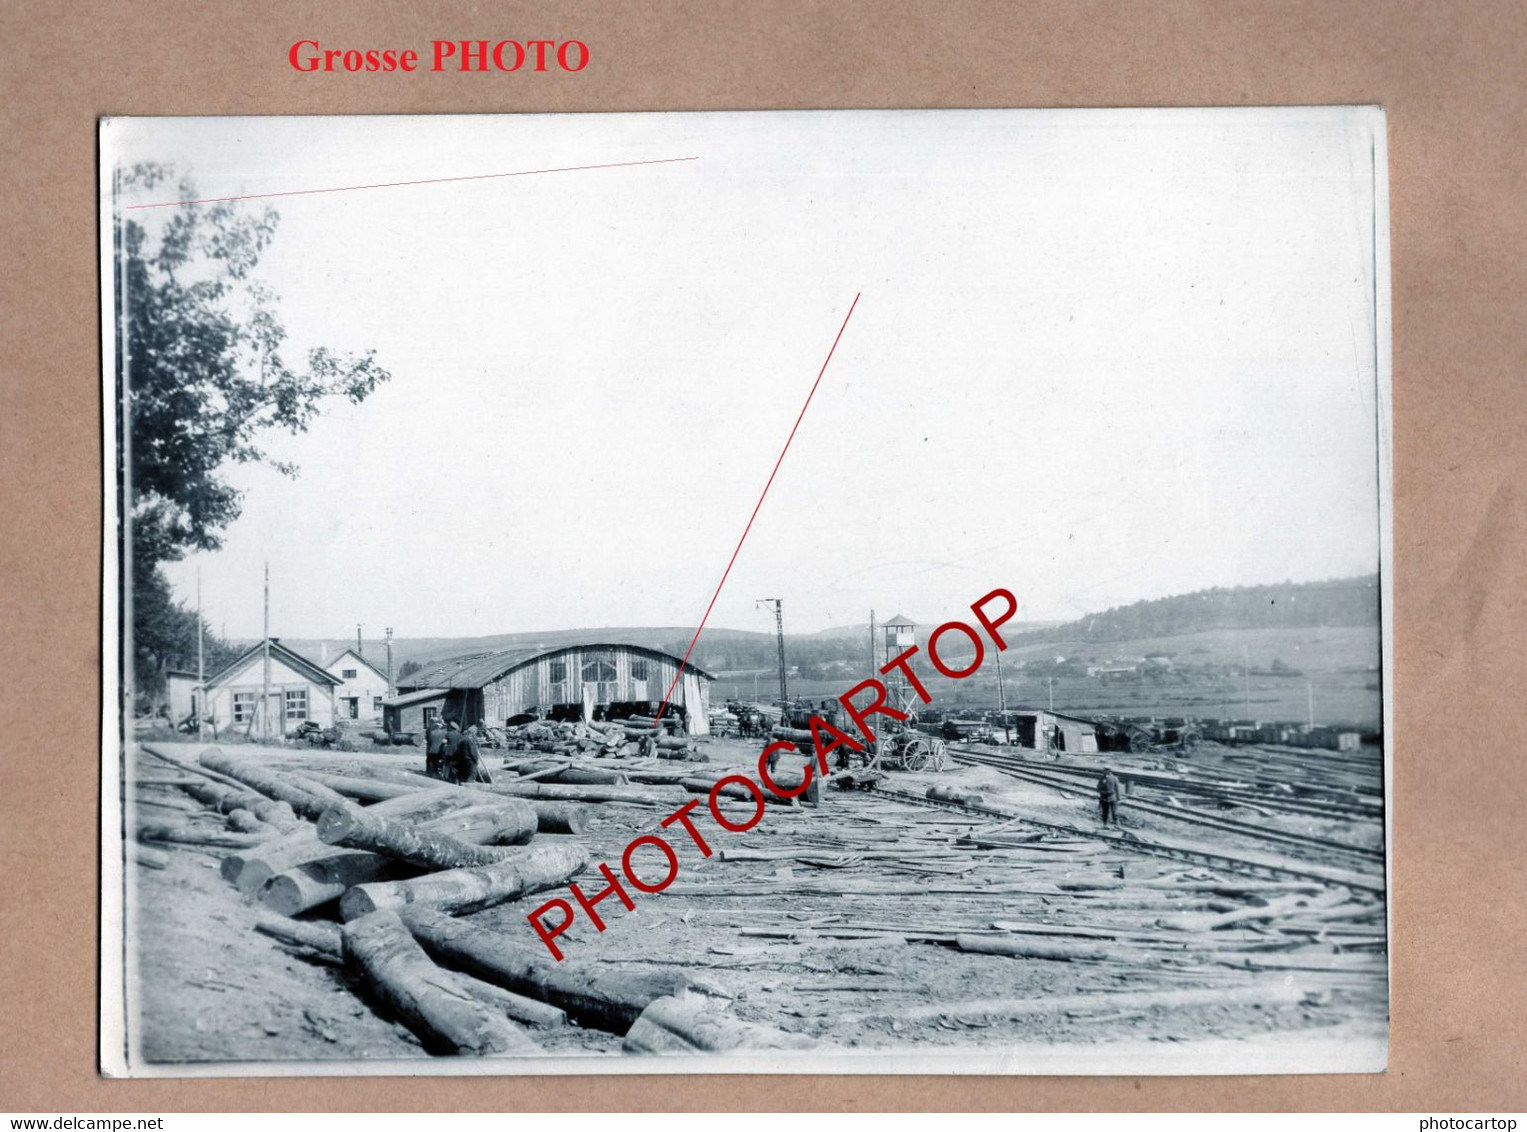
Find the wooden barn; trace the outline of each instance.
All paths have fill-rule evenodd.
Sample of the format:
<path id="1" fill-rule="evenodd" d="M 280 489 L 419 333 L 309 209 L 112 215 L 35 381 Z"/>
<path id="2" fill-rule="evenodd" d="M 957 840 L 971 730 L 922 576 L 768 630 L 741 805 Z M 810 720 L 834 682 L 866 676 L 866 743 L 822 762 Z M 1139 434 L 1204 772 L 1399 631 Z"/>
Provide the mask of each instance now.
<path id="1" fill-rule="evenodd" d="M 444 692 L 443 696 L 422 697 L 423 703 L 440 704 L 446 719 L 500 726 L 517 716 L 535 713 L 543 718 L 615 717 L 655 711 L 673 682 L 681 658 L 644 646 L 614 643 L 591 643 L 540 648 L 525 648 L 455 658 L 430 664 L 397 681 L 397 702 L 415 693 Z M 677 710 L 690 734 L 708 734 L 711 676 L 690 663 L 673 690 L 669 711 Z M 387 705 L 384 726 L 391 726 L 395 715 L 400 725 L 405 707 L 418 707 L 420 700 L 409 704 Z"/>

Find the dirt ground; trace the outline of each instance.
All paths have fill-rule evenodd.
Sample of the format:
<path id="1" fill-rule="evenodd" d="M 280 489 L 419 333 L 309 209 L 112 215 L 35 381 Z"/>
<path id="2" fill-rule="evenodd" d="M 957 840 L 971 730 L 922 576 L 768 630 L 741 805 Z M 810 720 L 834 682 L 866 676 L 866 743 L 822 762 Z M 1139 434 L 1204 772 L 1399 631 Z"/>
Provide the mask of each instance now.
<path id="1" fill-rule="evenodd" d="M 935 784 L 980 792 L 990 806 L 1046 823 L 1044 827 L 919 805 L 875 793 L 829 791 L 821 806 L 770 806 L 754 829 L 733 834 L 696 815 L 713 852 L 707 859 L 678 827 L 666 832 L 681 861 L 677 882 L 660 895 L 631 892 L 637 910 L 626 912 L 613 896 L 599 904 L 608 926 L 599 933 L 582 917 L 560 940 L 568 957 L 638 970 L 679 968 L 730 999 L 736 1016 L 847 1049 L 907 1052 L 1063 1045 L 1085 1051 L 1213 1041 L 1247 1045 L 1275 1036 L 1382 1035 L 1388 1014 L 1382 938 L 1335 922 L 1315 936 L 1288 936 L 1262 924 L 1175 935 L 1160 924 L 1175 915 L 1214 915 L 1217 882 L 1232 887 L 1248 878 L 1137 852 L 1100 837 L 1096 804 L 977 765 L 934 774 L 897 774 L 887 786 L 919 795 Z M 163 845 L 167 868 L 128 867 L 136 902 L 139 1051 L 150 1062 L 366 1060 L 427 1057 L 414 1035 L 387 1016 L 343 967 L 291 953 L 252 927 L 263 910 L 218 876 L 220 850 Z M 1098 959 L 1019 959 L 959 949 L 956 933 L 1001 934 L 997 926 L 1078 934 L 1040 937 L 1099 943 Z M 1110 1008 L 1113 992 L 1210 988 L 1245 991 L 1293 980 L 1305 993 L 1292 1005 L 1221 1002 L 1198 1006 Z M 622 850 L 637 835 L 656 832 L 669 810 L 605 803 L 591 807 L 590 851 L 618 871 Z M 546 1055 L 618 1054 L 620 1036 L 571 1026 L 535 1034 Z M 526 913 L 562 889 L 478 913 L 471 922 L 537 947 Z M 992 999 L 1044 999 L 1085 994 L 1096 999 L 1017 1019 L 982 1014 L 979 1004 Z M 715 740 L 707 745 L 712 767 L 752 764 L 756 741 Z M 1145 836 L 1183 833 L 1171 820 L 1127 813 L 1126 828 Z M 165 814 L 199 808 L 172 788 L 143 792 Z M 981 850 L 959 841 L 970 836 L 1036 835 L 1035 840 Z M 635 861 L 639 872 L 661 876 L 663 861 L 656 851 Z M 735 822 L 750 816 L 752 804 L 736 801 L 723 810 Z M 1380 844 L 1382 823 L 1347 835 Z M 410 768 L 423 757 L 398 752 L 395 765 Z M 1313 829 L 1351 823 L 1295 820 Z M 589 896 L 599 888 L 597 875 L 582 880 Z"/>

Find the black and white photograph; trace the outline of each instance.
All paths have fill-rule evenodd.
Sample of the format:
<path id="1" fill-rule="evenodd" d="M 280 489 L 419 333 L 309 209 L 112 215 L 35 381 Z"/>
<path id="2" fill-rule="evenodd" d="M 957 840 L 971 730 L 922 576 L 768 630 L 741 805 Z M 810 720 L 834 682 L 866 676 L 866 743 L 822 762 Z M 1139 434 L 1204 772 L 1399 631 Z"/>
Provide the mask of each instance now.
<path id="1" fill-rule="evenodd" d="M 1228 109 L 763 111 L 366 117 L 107 117 L 99 123 L 104 519 L 100 1058 L 106 1075 L 753 1073 L 1204 1074 L 1383 1072 L 1388 1061 L 1392 457 L 1387 130 L 1381 107 Z"/>

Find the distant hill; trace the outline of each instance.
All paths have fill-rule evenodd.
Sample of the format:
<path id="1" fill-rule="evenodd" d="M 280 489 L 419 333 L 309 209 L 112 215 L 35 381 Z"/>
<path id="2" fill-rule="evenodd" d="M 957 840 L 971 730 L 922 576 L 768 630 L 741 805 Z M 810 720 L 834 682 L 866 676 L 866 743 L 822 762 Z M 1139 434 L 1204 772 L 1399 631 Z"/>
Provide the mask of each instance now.
<path id="1" fill-rule="evenodd" d="M 1116 607 L 1070 622 L 1022 634 L 1016 641 L 1024 645 L 1053 641 L 1097 643 L 1168 637 L 1214 630 L 1260 630 L 1317 627 L 1378 627 L 1380 619 L 1380 592 L 1377 574 L 1313 582 L 1210 589 Z"/>
<path id="2" fill-rule="evenodd" d="M 1227 631 L 1349 627 L 1367 629 L 1338 651 L 1343 662 L 1368 654 L 1368 640 L 1375 640 L 1380 616 L 1377 576 L 1317 582 L 1213 589 L 1117 607 L 1071 622 L 1029 622 L 1008 639 L 1016 655 L 1043 655 L 1045 645 L 1063 645 L 1070 654 L 1080 645 L 1155 642 L 1161 639 Z M 592 641 L 641 645 L 683 656 L 693 634 L 693 626 L 615 627 L 539 631 L 452 638 L 398 638 L 393 641 L 394 672 L 405 664 L 522 647 L 568 645 Z M 714 673 L 773 669 L 777 661 L 774 633 L 708 627 L 692 654 L 693 663 Z M 785 636 L 788 661 L 805 673 L 830 671 L 832 663 L 862 661 L 867 643 L 867 623 Z M 283 643 L 321 663 L 356 645 L 354 639 L 282 637 Z M 385 642 L 372 638 L 364 641 L 364 657 L 381 667 L 385 664 Z M 1217 652 L 1231 647 L 1230 638 L 1208 642 L 1195 641 L 1185 647 Z M 1245 641 L 1236 635 L 1233 648 L 1238 652 Z M 920 625 L 920 640 L 934 626 Z M 1283 647 L 1298 654 L 1291 642 Z"/>

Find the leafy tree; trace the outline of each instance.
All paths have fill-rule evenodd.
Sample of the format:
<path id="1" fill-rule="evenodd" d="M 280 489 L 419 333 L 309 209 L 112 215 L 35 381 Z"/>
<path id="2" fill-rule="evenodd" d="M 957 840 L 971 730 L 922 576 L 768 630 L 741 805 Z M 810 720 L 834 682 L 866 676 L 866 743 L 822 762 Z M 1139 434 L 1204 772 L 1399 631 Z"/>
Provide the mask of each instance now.
<path id="1" fill-rule="evenodd" d="M 409 660 L 402 665 L 398 672 L 396 679 L 400 681 L 405 678 L 423 669 L 424 665 L 419 661 L 415 660 Z"/>
<path id="2" fill-rule="evenodd" d="M 155 684 L 182 633 L 160 564 L 181 559 L 188 551 L 218 549 L 222 531 L 240 515 L 243 494 L 223 478 L 230 465 L 262 461 L 288 477 L 298 474 L 295 465 L 267 460 L 259 441 L 273 430 L 304 433 L 329 399 L 363 400 L 391 375 L 374 361 L 374 352 L 340 354 L 323 347 L 308 350 L 304 365 L 292 366 L 283 355 L 287 334 L 276 311 L 276 296 L 252 274 L 277 230 L 278 213 L 267 207 L 252 211 L 235 201 L 120 213 L 115 228 L 118 277 L 119 389 L 128 411 L 118 470 L 133 540 L 124 566 L 134 597 L 133 655 L 139 677 Z M 154 189 L 174 179 L 172 167 L 145 163 L 123 171 L 116 182 L 119 196 Z M 179 200 L 196 200 L 195 184 L 183 177 L 178 184 Z"/>

